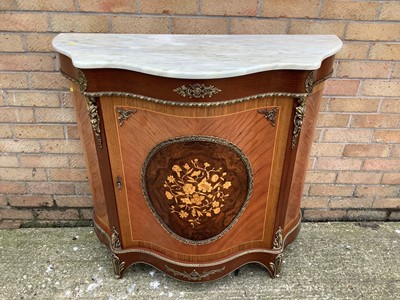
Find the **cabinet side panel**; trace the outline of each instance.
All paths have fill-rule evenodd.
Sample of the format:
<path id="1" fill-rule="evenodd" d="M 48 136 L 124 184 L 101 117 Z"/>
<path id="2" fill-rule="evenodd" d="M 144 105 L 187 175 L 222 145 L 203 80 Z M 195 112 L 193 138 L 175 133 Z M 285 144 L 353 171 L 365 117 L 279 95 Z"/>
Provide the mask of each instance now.
<path id="1" fill-rule="evenodd" d="M 286 211 L 285 224 L 285 231 L 290 230 L 296 223 L 298 218 L 304 185 L 310 153 L 319 110 L 320 102 L 324 86 L 320 85 L 318 90 L 307 98 L 306 110 L 300 135 L 298 142 L 298 147 L 294 166 L 292 183 L 288 200 L 288 207 Z"/>
<path id="2" fill-rule="evenodd" d="M 74 85 L 73 102 L 77 119 L 80 137 L 84 150 L 84 155 L 88 172 L 89 180 L 92 192 L 94 209 L 94 213 L 97 222 L 101 224 L 104 229 L 109 232 L 109 224 L 104 189 L 102 183 L 99 162 L 97 158 L 97 153 L 95 140 L 87 110 L 86 99 L 82 94 L 78 92 L 79 88 L 77 85 Z"/>

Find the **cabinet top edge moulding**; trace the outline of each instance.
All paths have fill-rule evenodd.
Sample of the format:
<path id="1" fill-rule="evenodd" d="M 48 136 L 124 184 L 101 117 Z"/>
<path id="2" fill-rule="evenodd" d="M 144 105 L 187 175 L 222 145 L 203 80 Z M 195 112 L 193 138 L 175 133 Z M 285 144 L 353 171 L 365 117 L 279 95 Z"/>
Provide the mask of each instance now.
<path id="1" fill-rule="evenodd" d="M 315 70 L 320 67 L 322 61 L 338 52 L 342 46 L 341 40 L 333 35 L 172 35 L 150 34 L 106 34 L 64 33 L 58 35 L 53 41 L 53 47 L 60 53 L 69 57 L 76 68 L 83 69 L 123 69 L 162 77 L 188 79 L 208 79 L 227 78 L 274 70 Z"/>

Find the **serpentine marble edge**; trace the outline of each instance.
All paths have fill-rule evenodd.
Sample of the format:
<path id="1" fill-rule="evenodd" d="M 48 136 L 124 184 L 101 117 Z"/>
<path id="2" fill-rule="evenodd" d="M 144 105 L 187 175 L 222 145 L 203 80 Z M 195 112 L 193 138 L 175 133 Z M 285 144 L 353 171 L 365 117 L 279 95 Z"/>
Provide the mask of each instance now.
<path id="1" fill-rule="evenodd" d="M 81 69 L 109 68 L 124 69 L 158 76 L 174 78 L 201 79 L 227 78 L 265 71 L 282 69 L 303 70 L 314 70 L 319 68 L 322 60 L 337 53 L 342 46 L 341 40 L 333 35 L 170 35 L 136 34 L 99 34 L 61 33 L 53 39 L 53 47 L 59 52 L 71 58 L 74 66 Z"/>

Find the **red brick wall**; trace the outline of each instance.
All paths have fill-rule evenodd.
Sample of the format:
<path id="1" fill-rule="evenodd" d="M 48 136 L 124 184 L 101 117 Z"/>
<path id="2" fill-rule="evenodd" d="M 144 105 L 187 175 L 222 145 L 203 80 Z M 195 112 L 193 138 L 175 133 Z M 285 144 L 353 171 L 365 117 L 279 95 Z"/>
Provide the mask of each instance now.
<path id="1" fill-rule="evenodd" d="M 26 225 L 85 222 L 91 218 L 91 198 L 67 82 L 60 74 L 56 55 L 51 46 L 51 40 L 59 32 L 169 33 L 212 34 L 337 34 L 344 42 L 343 50 L 338 54 L 334 77 L 327 84 L 316 131 L 304 196 L 303 209 L 306 220 L 400 220 L 400 214 L 400 62 L 400 1 L 328 0 L 246 0 L 217 1 L 199 0 L 0 0 L 0 219 L 21 221 Z"/>

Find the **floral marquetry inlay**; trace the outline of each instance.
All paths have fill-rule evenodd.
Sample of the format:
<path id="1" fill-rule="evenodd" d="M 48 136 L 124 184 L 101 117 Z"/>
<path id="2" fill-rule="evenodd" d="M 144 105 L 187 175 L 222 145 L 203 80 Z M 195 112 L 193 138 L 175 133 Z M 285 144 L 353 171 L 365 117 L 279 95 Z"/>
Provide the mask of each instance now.
<path id="1" fill-rule="evenodd" d="M 228 190 L 231 188 L 232 183 L 225 179 L 227 173 L 220 168 L 216 169 L 207 162 L 202 163 L 196 158 L 182 166 L 178 165 L 174 165 L 171 170 L 171 174 L 167 176 L 164 186 L 166 188 L 165 195 L 166 199 L 170 202 L 170 212 L 179 215 L 180 218 L 185 220 L 190 223 L 192 227 L 201 224 L 203 218 L 211 218 L 215 215 L 218 215 L 223 207 L 225 202 L 229 196 Z"/>

